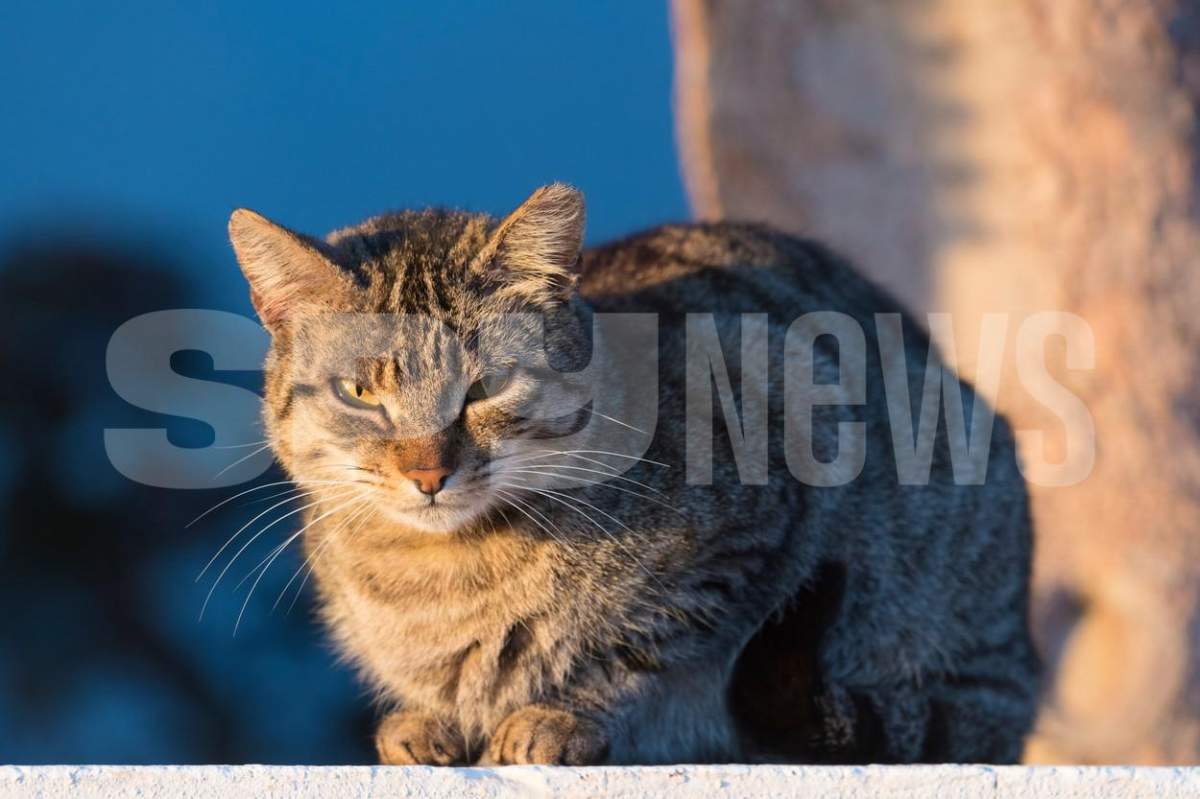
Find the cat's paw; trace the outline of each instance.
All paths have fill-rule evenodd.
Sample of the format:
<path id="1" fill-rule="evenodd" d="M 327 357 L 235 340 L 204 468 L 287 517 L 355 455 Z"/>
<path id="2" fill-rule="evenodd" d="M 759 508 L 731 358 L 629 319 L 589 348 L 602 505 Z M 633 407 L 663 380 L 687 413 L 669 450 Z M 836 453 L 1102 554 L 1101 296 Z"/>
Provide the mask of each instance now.
<path id="1" fill-rule="evenodd" d="M 500 725 L 492 737 L 486 760 L 496 764 L 551 764 L 577 766 L 594 765 L 602 762 L 608 753 L 608 741 L 599 725 L 590 720 L 566 711 L 533 704 L 513 712 Z"/>
<path id="2" fill-rule="evenodd" d="M 464 762 L 465 746 L 461 736 L 451 727 L 428 715 L 412 712 L 396 711 L 384 718 L 376 734 L 375 741 L 380 762 L 385 765 L 435 765 L 444 766 Z"/>

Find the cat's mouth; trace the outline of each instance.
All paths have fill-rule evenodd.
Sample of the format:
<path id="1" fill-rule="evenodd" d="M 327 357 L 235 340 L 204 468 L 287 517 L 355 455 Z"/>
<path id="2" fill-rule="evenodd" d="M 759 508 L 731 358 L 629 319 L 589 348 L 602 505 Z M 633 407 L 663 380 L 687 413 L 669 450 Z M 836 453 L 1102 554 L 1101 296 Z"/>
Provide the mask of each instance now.
<path id="1" fill-rule="evenodd" d="M 467 507 L 464 503 L 458 502 L 452 499 L 445 498 L 439 499 L 435 496 L 431 496 L 418 509 L 422 511 L 441 510 L 450 511 Z"/>
<path id="2" fill-rule="evenodd" d="M 476 503 L 467 502 L 460 498 L 433 496 L 416 505 L 393 506 L 386 509 L 387 514 L 397 521 L 414 528 L 433 533 L 451 533 L 465 526 L 479 515 L 481 510 Z"/>

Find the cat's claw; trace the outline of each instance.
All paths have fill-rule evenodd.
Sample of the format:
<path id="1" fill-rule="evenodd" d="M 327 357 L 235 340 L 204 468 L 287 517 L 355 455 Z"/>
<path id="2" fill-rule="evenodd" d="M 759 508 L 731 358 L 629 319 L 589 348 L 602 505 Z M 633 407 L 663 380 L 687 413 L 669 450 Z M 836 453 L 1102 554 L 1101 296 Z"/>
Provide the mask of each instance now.
<path id="1" fill-rule="evenodd" d="M 541 764 L 579 766 L 600 764 L 608 753 L 608 742 L 599 725 L 592 721 L 567 711 L 532 704 L 513 712 L 500 725 L 492 737 L 486 758 L 487 762 L 500 765 Z"/>
<path id="2" fill-rule="evenodd" d="M 427 714 L 398 711 L 387 716 L 382 722 L 376 734 L 375 742 L 380 761 L 383 765 L 433 765 L 444 766 L 464 762 L 465 747 L 460 734 Z"/>

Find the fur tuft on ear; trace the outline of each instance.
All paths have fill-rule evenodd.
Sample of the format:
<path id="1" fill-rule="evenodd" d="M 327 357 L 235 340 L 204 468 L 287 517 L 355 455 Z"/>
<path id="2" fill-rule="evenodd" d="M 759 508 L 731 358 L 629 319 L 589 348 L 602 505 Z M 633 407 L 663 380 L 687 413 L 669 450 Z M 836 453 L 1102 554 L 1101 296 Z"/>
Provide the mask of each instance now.
<path id="1" fill-rule="evenodd" d="M 585 211 L 583 196 L 577 189 L 562 183 L 555 183 L 540 188 L 498 225 L 488 242 L 473 262 L 472 269 L 504 281 L 504 292 L 526 296 L 533 301 L 554 301 L 566 298 L 574 285 L 584 235 Z"/>
<path id="2" fill-rule="evenodd" d="M 345 286 L 345 275 L 323 253 L 318 242 L 291 231 L 250 210 L 242 208 L 234 211 L 229 219 L 229 235 L 241 268 L 249 283 L 252 303 L 265 326 L 273 332 L 279 329 L 293 312 L 307 306 L 316 306 L 335 300 Z"/>

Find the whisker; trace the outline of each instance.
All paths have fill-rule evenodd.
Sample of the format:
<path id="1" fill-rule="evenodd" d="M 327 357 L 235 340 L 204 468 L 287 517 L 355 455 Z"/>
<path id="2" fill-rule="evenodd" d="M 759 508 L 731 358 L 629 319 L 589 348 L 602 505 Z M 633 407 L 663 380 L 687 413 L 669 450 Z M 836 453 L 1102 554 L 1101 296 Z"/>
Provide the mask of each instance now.
<path id="1" fill-rule="evenodd" d="M 315 489 L 305 494 L 291 497 L 272 506 L 250 520 L 246 525 L 241 528 L 223 544 L 196 577 L 194 581 L 199 581 L 220 555 L 244 530 L 260 518 L 276 508 L 306 496 L 318 493 L 319 489 Z M 189 527 L 201 518 L 222 505 L 252 491 L 292 481 L 281 481 L 262 486 L 235 495 L 211 508 L 188 525 Z M 356 481 L 311 481 L 305 483 L 301 488 L 306 488 L 310 485 L 351 485 Z"/>
<path id="2" fill-rule="evenodd" d="M 581 510 L 565 500 L 570 500 L 577 502 L 595 510 L 615 522 L 630 533 L 635 532 L 619 519 L 589 503 L 559 492 L 517 485 L 508 487 L 519 488 L 531 491 L 557 502 L 578 513 L 594 525 L 609 538 L 654 581 L 665 591 L 665 587 L 656 575 L 652 573 L 620 539 L 615 536 L 605 527 L 597 522 Z"/>
<path id="3" fill-rule="evenodd" d="M 241 621 L 256 588 L 271 566 L 287 547 L 304 533 L 308 529 L 320 521 L 364 499 L 361 495 L 355 492 L 355 496 L 313 519 L 284 541 L 270 558 L 252 585 L 240 609 L 234 626 L 233 635 L 236 636 Z"/>
<path id="4" fill-rule="evenodd" d="M 198 582 L 225 550 L 243 532 L 261 518 L 277 508 L 284 506 L 292 502 L 318 493 L 314 490 L 284 499 L 256 515 L 240 528 L 222 544 L 197 575 L 193 582 Z"/>
<path id="5" fill-rule="evenodd" d="M 268 501 L 292 493 L 303 491 L 305 487 L 293 487 L 293 488 L 278 492 L 262 498 L 251 500 L 238 507 L 246 507 Z"/>
<path id="6" fill-rule="evenodd" d="M 379 474 L 378 470 L 365 467 L 355 464 L 321 464 L 310 468 L 323 469 L 333 469 L 338 468 L 348 470 L 361 471 L 375 474 Z"/>
<path id="7" fill-rule="evenodd" d="M 627 531 L 636 535 L 635 531 L 618 518 L 612 515 L 600 508 L 586 501 L 565 493 L 544 488 L 519 484 L 511 487 L 519 488 L 523 488 L 545 496 L 550 499 L 563 498 L 558 501 L 570 500 L 592 509 L 613 521 Z"/>
<path id="8" fill-rule="evenodd" d="M 316 566 L 325 547 L 329 542 L 328 538 L 319 548 L 318 552 L 314 553 L 316 556 L 300 584 L 285 614 L 289 614 L 302 594 L 305 586 L 315 571 Z M 367 506 L 371 509 L 365 516 L 361 517 L 357 524 L 350 532 L 351 536 L 357 534 L 378 512 L 378 507 Z"/>
<path id="9" fill-rule="evenodd" d="M 314 552 L 309 554 L 282 589 L 271 609 L 271 613 L 276 609 L 291 586 L 309 564 L 313 562 L 314 556 L 330 543 L 334 538 L 337 532 L 348 526 L 350 522 L 366 513 L 371 507 L 368 496 L 363 496 L 361 505 L 349 514 L 343 522 L 330 531 L 327 538 L 319 543 Z"/>
<path id="10" fill-rule="evenodd" d="M 270 447 L 269 443 L 261 446 L 247 455 L 235 461 L 222 469 L 215 474 L 212 479 L 214 480 L 236 466 L 266 450 Z"/>
<path id="11" fill-rule="evenodd" d="M 259 445 L 266 443 L 266 440 L 262 440 L 258 441 L 241 444 L 225 445 L 213 445 L 209 448 L 216 449 L 236 449 Z"/>
<path id="12" fill-rule="evenodd" d="M 531 512 L 535 513 L 551 525 L 550 520 L 530 505 L 522 501 L 513 494 L 505 491 L 501 488 L 494 487 L 495 491 L 502 496 L 509 505 L 522 513 L 544 531 L 552 538 L 566 548 L 570 548 L 569 544 L 531 515 Z M 518 486 L 511 486 L 518 489 Z"/>
<path id="13" fill-rule="evenodd" d="M 623 476 L 585 467 L 574 466 L 562 464 L 531 464 L 519 468 L 526 470 L 535 470 L 558 469 L 587 472 L 600 475 L 610 480 L 618 480 L 629 483 L 662 496 L 666 496 L 665 492 L 647 484 Z M 570 479 L 570 475 L 559 474 L 559 477 Z M 516 471 L 511 469 L 507 471 Z"/>
<path id="14" fill-rule="evenodd" d="M 343 498 L 352 492 L 345 492 L 332 498 L 322 496 L 314 502 L 281 516 L 273 521 L 253 536 L 234 556 L 217 579 L 218 583 L 224 573 L 253 542 L 257 538 L 267 531 L 268 529 L 284 519 L 301 511 L 318 505 L 327 501 L 332 501 Z M 277 546 L 254 568 L 250 570 L 234 588 L 235 591 L 243 585 L 263 564 L 273 554 L 280 552 L 293 538 L 289 538 L 283 543 Z"/>
<path id="15" fill-rule="evenodd" d="M 232 496 L 217 503 L 186 524 L 185 529 L 189 528 L 197 522 L 219 508 L 247 494 L 275 486 L 293 484 L 293 480 L 283 480 L 264 484 L 240 492 Z"/>
<path id="16" fill-rule="evenodd" d="M 271 556 L 281 551 L 294 540 L 294 536 L 290 537 L 270 551 L 267 556 L 262 559 L 256 567 L 252 569 L 235 585 L 233 590 L 236 591 L 257 572 Z M 369 498 L 361 495 L 360 499 L 365 500 Z"/>
<path id="17" fill-rule="evenodd" d="M 534 453 L 518 456 L 514 456 L 513 460 L 524 460 L 539 457 L 543 454 L 572 455 L 606 455 L 658 466 L 665 468 L 672 468 L 669 464 L 632 455 L 612 451 L 583 449 L 575 450 L 557 450 L 547 448 Z"/>
<path id="18" fill-rule="evenodd" d="M 599 412 L 593 409 L 590 413 L 617 424 L 644 435 L 650 435 L 646 431 L 636 427 L 621 420 Z"/>
<path id="19" fill-rule="evenodd" d="M 361 472 L 366 474 L 374 476 L 379 479 L 362 480 L 363 484 L 378 485 L 382 485 L 386 482 L 382 479 L 381 473 L 377 470 L 350 464 L 328 464 L 310 468 L 321 470 L 331 470 Z"/>
<path id="20" fill-rule="evenodd" d="M 585 484 L 598 486 L 615 490 L 637 497 L 661 506 L 681 515 L 686 516 L 678 508 L 654 497 L 620 486 L 611 484 L 611 482 L 573 476 L 569 479 L 580 481 Z M 523 473 L 528 474 L 547 474 L 545 472 L 527 467 L 503 469 L 497 474 L 500 476 Z"/>
<path id="21" fill-rule="evenodd" d="M 287 518 L 319 504 L 324 501 L 343 498 L 349 494 L 345 493 L 331 498 L 323 497 L 312 503 L 306 504 L 279 517 L 251 536 L 234 555 L 217 576 L 205 599 L 200 612 L 200 618 L 202 621 L 204 612 L 221 580 L 231 567 L 250 545 L 268 530 L 275 525 Z M 235 534 L 234 539 L 238 535 L 257 519 L 279 505 L 276 505 L 259 515 Z M 278 504 L 285 504 L 297 498 L 293 498 Z M 222 546 L 222 550 L 229 544 Z"/>

